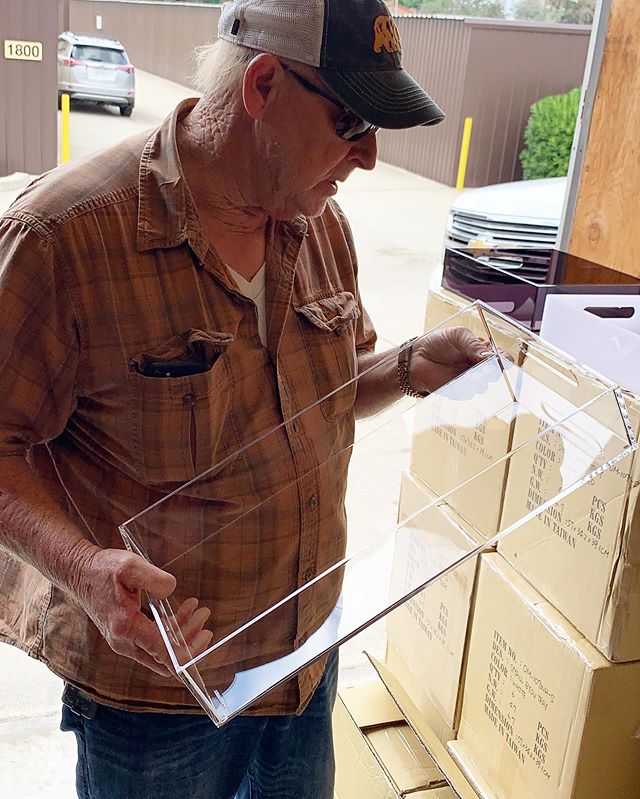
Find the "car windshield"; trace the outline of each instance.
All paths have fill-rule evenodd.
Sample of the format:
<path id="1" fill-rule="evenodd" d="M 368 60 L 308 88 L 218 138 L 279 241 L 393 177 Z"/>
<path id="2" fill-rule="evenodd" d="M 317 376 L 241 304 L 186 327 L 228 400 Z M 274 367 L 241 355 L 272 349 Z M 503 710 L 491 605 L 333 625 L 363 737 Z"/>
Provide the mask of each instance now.
<path id="1" fill-rule="evenodd" d="M 105 63 L 116 65 L 123 65 L 127 63 L 125 56 L 123 51 L 111 48 L 88 45 L 75 45 L 72 52 L 72 58 L 83 61 L 99 61 Z"/>

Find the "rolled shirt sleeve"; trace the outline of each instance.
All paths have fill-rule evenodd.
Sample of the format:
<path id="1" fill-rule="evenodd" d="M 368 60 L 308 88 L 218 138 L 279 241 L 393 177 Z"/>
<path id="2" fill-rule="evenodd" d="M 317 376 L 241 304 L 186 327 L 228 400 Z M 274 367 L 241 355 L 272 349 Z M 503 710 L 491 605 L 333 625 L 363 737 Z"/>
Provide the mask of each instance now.
<path id="1" fill-rule="evenodd" d="M 75 388 L 79 359 L 79 343 L 75 309 L 48 241 L 28 222 L 8 216 L 0 220 L 0 387 L 0 456 L 26 455 L 32 445 L 49 441 L 61 434 L 76 406 Z"/>

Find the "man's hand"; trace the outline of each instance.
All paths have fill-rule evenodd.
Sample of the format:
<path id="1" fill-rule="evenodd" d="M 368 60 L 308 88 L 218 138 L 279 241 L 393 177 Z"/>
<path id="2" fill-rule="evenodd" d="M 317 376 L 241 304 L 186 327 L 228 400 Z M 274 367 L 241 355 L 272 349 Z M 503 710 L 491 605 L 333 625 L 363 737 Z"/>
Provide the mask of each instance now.
<path id="1" fill-rule="evenodd" d="M 167 666 L 168 656 L 165 644 L 156 624 L 141 611 L 144 591 L 151 599 L 166 600 L 176 588 L 176 580 L 172 575 L 156 567 L 140 556 L 129 551 L 116 549 L 101 549 L 89 544 L 78 556 L 72 588 L 73 595 L 98 628 L 113 650 L 142 664 L 158 674 L 166 677 L 174 672 Z M 213 633 L 203 628 L 211 612 L 206 608 L 198 606 L 198 599 L 191 598 L 184 601 L 176 613 L 176 620 L 192 656 L 199 654 L 210 644 Z"/>
<path id="2" fill-rule="evenodd" d="M 39 570 L 46 578 L 71 595 L 87 613 L 114 651 L 131 658 L 163 676 L 171 674 L 167 650 L 157 625 L 142 611 L 144 593 L 153 600 L 165 600 L 172 594 L 176 586 L 175 578 L 134 553 L 120 549 L 102 549 L 90 541 L 76 528 L 54 500 L 22 456 L 3 458 L 0 474 L 0 546 Z M 175 647 L 181 662 L 204 651 L 211 642 L 212 632 L 202 629 L 211 613 L 207 608 L 199 608 L 197 599 L 191 598 L 184 601 L 176 613 L 176 620 L 186 644 Z"/>
<path id="3" fill-rule="evenodd" d="M 435 391 L 493 353 L 490 342 L 477 336 L 467 328 L 461 327 L 438 329 L 422 337 L 413 343 L 410 366 L 411 385 L 418 391 Z"/>
<path id="4" fill-rule="evenodd" d="M 435 391 L 493 353 L 490 342 L 477 336 L 463 326 L 444 329 L 437 329 L 413 342 L 410 361 L 410 381 L 413 388 L 420 392 Z M 399 350 L 394 351 L 395 357 L 389 357 L 390 353 L 363 353 L 358 356 L 358 371 L 363 374 L 359 380 L 355 408 L 357 417 L 362 418 L 378 412 L 391 403 L 401 398 L 402 394 L 397 373 L 397 358 Z"/>

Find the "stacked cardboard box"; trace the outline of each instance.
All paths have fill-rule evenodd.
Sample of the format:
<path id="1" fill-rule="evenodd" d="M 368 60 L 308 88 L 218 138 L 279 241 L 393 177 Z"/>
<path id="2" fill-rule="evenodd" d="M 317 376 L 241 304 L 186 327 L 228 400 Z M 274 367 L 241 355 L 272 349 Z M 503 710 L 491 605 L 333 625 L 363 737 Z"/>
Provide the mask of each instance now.
<path id="1" fill-rule="evenodd" d="M 491 799 L 639 799 L 640 790 L 640 457 L 634 455 L 570 495 L 500 542 L 497 553 L 484 554 L 477 566 L 469 562 L 389 615 L 386 663 L 374 665 L 403 715 L 461 797 Z M 562 436 L 551 434 L 510 461 L 508 468 L 477 492 L 450 493 L 445 504 L 435 500 L 470 473 L 538 433 L 540 420 L 550 421 L 565 416 L 567 400 L 580 404 L 591 377 L 588 371 L 546 344 L 516 341 L 506 329 L 501 345 L 522 368 L 522 380 L 537 380 L 544 369 L 545 395 L 503 429 L 478 429 L 482 442 L 474 441 L 474 420 L 460 419 L 460 424 L 419 429 L 412 448 L 411 471 L 403 476 L 399 507 L 400 520 L 429 504 L 430 510 L 416 516 L 396 552 L 393 581 L 412 579 L 416 569 L 428 570 L 432 553 L 428 536 L 441 529 L 461 547 L 483 541 L 541 503 L 537 500 L 561 485 L 560 466 L 567 468 Z M 451 297 L 430 296 L 426 325 L 430 329 L 460 309 Z M 599 436 L 598 426 L 577 415 L 569 435 Z M 632 428 L 640 430 L 640 398 L 626 393 Z M 619 443 L 603 441 L 602 448 L 615 450 Z M 614 426 L 603 409 L 603 424 Z M 441 468 L 457 458 L 457 466 Z M 550 375 L 557 374 L 556 392 Z"/>
<path id="2" fill-rule="evenodd" d="M 349 688 L 339 694 L 334 711 L 334 741 L 336 757 L 336 798 L 341 799 L 354 799 L 362 797 L 369 799 L 403 799 L 407 796 L 441 799 L 433 790 L 448 786 L 445 777 L 404 719 L 397 706 L 379 680 Z"/>
<path id="3" fill-rule="evenodd" d="M 405 689 L 441 741 L 446 742 L 453 737 L 457 723 L 459 689 L 468 624 L 473 599 L 477 560 L 473 559 L 464 563 L 392 612 L 387 619 L 387 663 L 394 672 L 400 671 Z M 431 574 L 437 567 L 443 540 L 448 554 L 455 548 L 461 553 L 473 550 L 478 545 L 472 533 L 446 504 L 433 505 L 437 496 L 417 478 L 408 471 L 402 478 L 399 508 L 399 522 L 414 516 L 408 529 L 398 536 L 392 578 L 392 588 L 416 583 L 416 574 Z M 426 505 L 426 510 L 413 516 Z"/>
<path id="4" fill-rule="evenodd" d="M 428 718 L 429 729 L 437 729 L 440 761 L 445 759 L 449 776 L 453 771 L 457 786 L 456 794 L 425 749 L 423 734 L 419 739 L 387 687 L 396 679 L 390 672 L 385 683 L 379 680 L 339 692 L 334 713 L 334 738 L 336 757 L 336 799 L 387 799 L 409 796 L 413 799 L 472 799 L 472 792 L 460 770 L 448 756 L 443 744 L 453 736 L 459 704 L 459 689 L 464 649 L 477 568 L 473 559 L 389 615 L 387 660 L 403 675 L 402 682 L 419 709 L 418 717 Z M 394 594 L 414 583 L 418 575 L 433 573 L 438 566 L 439 551 L 431 545 L 435 534 L 450 558 L 451 551 L 468 552 L 486 537 L 480 526 L 466 521 L 445 503 L 435 503 L 437 494 L 416 474 L 409 471 L 402 476 L 398 521 L 413 517 L 398 536 L 391 586 Z M 449 473 L 447 485 L 438 485 L 432 458 L 422 459 L 422 451 L 436 447 L 446 456 L 448 433 L 437 427 L 420 431 L 412 446 L 412 465 L 442 493 L 462 479 Z M 453 299 L 436 295 L 430 300 L 427 329 L 434 328 L 461 311 L 465 304 Z M 488 456 L 477 440 L 471 448 L 482 453 L 474 471 L 485 465 Z M 477 316 L 455 319 L 457 325 L 478 326 Z M 473 436 L 480 421 L 474 418 L 467 423 Z M 506 447 L 502 430 L 499 446 Z M 477 335 L 487 335 L 479 325 Z M 413 705 L 406 699 L 402 707 Z M 440 409 L 443 415 L 451 410 Z M 384 673 L 384 666 L 375 664 Z"/>
<path id="5" fill-rule="evenodd" d="M 340 691 L 336 703 L 333 719 L 336 772 L 335 799 L 451 799 L 478 799 L 463 774 L 441 744 L 437 742 L 436 756 L 446 765 L 448 779 L 427 750 L 431 748 L 428 728 L 414 727 L 414 719 L 408 719 L 404 713 L 402 689 L 381 664 L 372 661 L 380 675 L 367 683 Z"/>
<path id="6" fill-rule="evenodd" d="M 640 459 L 633 455 L 531 521 L 499 544 L 498 550 L 522 574 L 595 646 L 611 661 L 624 662 L 640 659 L 640 551 L 639 508 Z M 562 441 L 557 439 L 543 442 L 511 464 L 507 480 L 502 518 L 503 527 L 524 514 L 527 500 L 521 486 L 553 480 L 562 456 Z M 640 431 L 640 399 L 628 394 L 625 399 L 636 436 Z M 530 435 L 532 420 L 522 416 L 515 423 L 514 444 Z M 545 399 L 546 412 L 552 416 L 561 404 L 550 389 Z M 565 364 L 558 363 L 558 382 L 563 381 L 563 391 L 566 396 Z M 535 376 L 537 362 L 524 363 L 523 370 Z"/>
<path id="7" fill-rule="evenodd" d="M 458 392 L 468 391 L 467 385 L 450 384 L 445 392 L 432 397 L 428 404 L 416 408 L 415 421 L 416 428 L 411 449 L 411 471 L 438 495 L 448 495 L 447 502 L 466 522 L 473 535 L 480 541 L 496 534 L 499 524 L 506 465 L 497 461 L 509 451 L 512 426 L 510 412 L 513 400 L 506 381 L 499 379 L 491 380 L 484 374 L 481 379 L 489 384 L 489 390 L 485 391 L 482 403 L 459 402 Z M 482 338 L 487 338 L 489 332 L 476 311 L 465 312 L 463 303 L 452 296 L 429 292 L 424 330 L 431 331 L 438 327 L 465 326 Z M 515 364 L 521 362 L 520 338 L 498 320 L 491 323 L 491 334 L 500 350 L 508 354 Z M 486 473 L 478 477 L 462 490 L 454 490 L 488 467 Z M 486 368 L 495 370 L 498 378 L 499 366 L 492 361 Z"/>
<path id="8" fill-rule="evenodd" d="M 465 645 L 474 597 L 477 562 L 474 558 L 391 613 L 387 621 L 388 644 L 385 661 L 391 672 L 399 678 L 412 703 L 442 743 L 451 740 L 457 731 Z M 468 402 L 457 402 L 455 396 L 432 397 L 428 411 L 430 424 L 422 423 L 419 406 L 411 454 L 411 470 L 402 477 L 399 507 L 399 522 L 499 459 L 509 450 L 512 431 L 511 409 L 512 399 L 503 380 L 496 380 L 493 386 L 495 394 L 484 407 L 492 410 L 505 408 L 504 420 L 491 418 L 484 422 L 476 416 L 480 411 Z M 449 494 L 445 503 L 421 514 L 413 521 L 411 535 L 398 539 L 393 574 L 394 585 L 418 572 L 427 573 L 437 555 L 433 542 L 435 533 L 461 550 L 469 551 L 496 533 L 499 525 L 506 476 L 505 465 L 500 465 L 463 489 Z M 463 324 L 482 337 L 488 335 L 477 314 L 464 312 L 465 303 L 451 295 L 429 292 L 424 330 Z M 520 342 L 512 329 L 493 320 L 491 331 L 499 347 L 517 364 L 521 359 Z M 448 420 L 446 425 L 433 425 L 434 403 L 442 418 Z M 471 411 L 475 418 L 464 418 Z"/>
<path id="9" fill-rule="evenodd" d="M 637 510 L 640 465 L 636 454 L 585 485 L 498 544 L 499 555 L 483 556 L 467 657 L 458 735 L 448 748 L 483 799 L 593 799 L 607 795 L 621 799 L 636 799 L 640 794 L 640 546 Z M 562 459 L 562 438 L 550 436 L 521 458 L 512 460 L 507 475 L 501 527 L 522 516 L 537 489 L 557 480 Z M 543 358 L 554 367 L 564 396 L 589 377 L 588 371 L 550 349 Z M 534 420 L 524 415 L 514 423 L 513 446 L 531 436 Z M 562 403 L 551 384 L 544 400 L 549 419 L 561 413 Z M 625 398 L 636 434 L 640 426 L 640 403 L 629 393 Z M 539 356 L 523 362 L 523 372 L 534 377 L 541 363 Z M 574 435 L 598 434 L 576 418 Z"/>
<path id="10" fill-rule="evenodd" d="M 601 799 L 605 796 L 620 799 L 636 799 L 640 790 L 640 662 L 613 665 L 497 553 L 482 556 L 463 694 L 461 718 L 457 739 L 449 744 L 449 750 L 483 799 Z"/>

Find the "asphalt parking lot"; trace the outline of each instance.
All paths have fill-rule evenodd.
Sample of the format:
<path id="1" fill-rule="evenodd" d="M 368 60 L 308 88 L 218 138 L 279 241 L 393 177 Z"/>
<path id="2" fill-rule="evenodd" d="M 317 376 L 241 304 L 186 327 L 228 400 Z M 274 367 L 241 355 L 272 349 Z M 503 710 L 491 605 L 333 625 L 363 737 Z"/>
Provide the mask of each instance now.
<path id="1" fill-rule="evenodd" d="M 382 163 L 371 172 L 357 172 L 341 187 L 337 198 L 351 222 L 359 258 L 361 292 L 366 306 L 377 327 L 381 348 L 397 344 L 422 331 L 426 292 L 439 266 L 444 226 L 449 206 L 456 196 L 455 190 Z M 74 738 L 57 730 L 61 684 L 45 667 L 12 648 L 0 645 L 0 671 L 3 689 L 0 695 L 0 792 L 1 799 L 69 799 L 75 795 L 73 770 L 75 746 Z M 181 98 L 193 95 L 189 89 L 137 70 L 137 103 L 132 118 L 121 117 L 117 109 L 75 105 L 71 114 L 71 158 L 77 158 L 158 124 Z M 379 626 L 373 633 L 354 639 L 344 650 L 341 675 L 342 683 L 356 681 L 366 668 L 360 653 L 365 646 L 381 656 L 384 645 L 384 629 Z M 0 211 L 4 210 L 28 178 L 0 179 Z"/>

